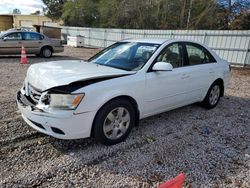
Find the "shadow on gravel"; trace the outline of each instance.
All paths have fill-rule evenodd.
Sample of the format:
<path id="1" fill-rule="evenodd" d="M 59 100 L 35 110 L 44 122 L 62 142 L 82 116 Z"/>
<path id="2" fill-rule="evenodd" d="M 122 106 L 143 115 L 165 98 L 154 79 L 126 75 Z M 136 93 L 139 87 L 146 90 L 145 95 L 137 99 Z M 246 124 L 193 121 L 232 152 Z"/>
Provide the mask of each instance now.
<path id="1" fill-rule="evenodd" d="M 250 124 L 249 113 L 250 99 L 231 96 L 225 96 L 216 108 L 209 110 L 204 109 L 196 104 L 174 110 L 150 117 L 140 121 L 140 125 L 132 130 L 131 134 L 128 139 L 124 142 L 115 146 L 107 147 L 96 144 L 95 139 L 86 139 L 71 141 L 65 141 L 49 138 L 52 145 L 63 153 L 73 152 L 76 153 L 72 157 L 90 166 L 96 166 L 105 172 L 123 175 L 130 177 L 142 177 L 143 180 L 153 186 L 157 182 L 166 180 L 177 175 L 178 173 L 183 172 L 187 174 L 186 185 L 197 187 L 212 187 L 218 185 L 227 185 L 232 186 L 239 185 L 244 186 L 247 179 L 247 174 L 249 171 L 248 165 L 250 153 L 249 146 L 250 140 L 249 138 L 250 130 L 248 125 Z M 85 163 L 85 158 L 89 153 L 93 153 L 93 159 Z"/>
<path id="2" fill-rule="evenodd" d="M 70 151 L 75 151 L 83 149 L 86 149 L 86 147 L 90 147 L 95 145 L 97 144 L 95 140 L 93 138 L 89 138 L 73 140 L 62 140 L 51 137 L 48 137 L 49 143 L 56 149 L 63 153 L 68 153 Z"/>
<path id="3" fill-rule="evenodd" d="M 249 113 L 250 99 L 231 96 L 224 96 L 216 108 L 210 110 L 206 110 L 196 104 L 174 110 L 150 117 L 140 121 L 140 125 L 134 128 L 126 141 L 116 145 L 108 147 L 97 144 L 95 140 L 91 138 L 75 140 L 61 140 L 48 136 L 44 136 L 39 133 L 25 134 L 10 140 L 11 142 L 4 151 L 7 159 L 1 158 L 9 163 L 2 163 L 4 171 L 7 177 L 8 173 L 14 173 L 17 168 L 20 174 L 23 172 L 29 172 L 39 164 L 43 164 L 52 171 L 48 171 L 44 171 L 37 169 L 33 173 L 38 174 L 38 177 L 28 174 L 19 177 L 18 181 L 19 185 L 28 186 L 32 184 L 28 180 L 33 180 L 34 185 L 52 185 L 56 183 L 68 186 L 64 178 L 71 177 L 75 177 L 71 179 L 72 185 L 78 185 L 78 178 L 88 177 L 88 173 L 83 174 L 88 168 L 92 170 L 98 168 L 98 172 L 94 179 L 101 178 L 111 174 L 130 179 L 131 180 L 136 177 L 137 181 L 144 182 L 153 187 L 158 183 L 176 176 L 178 173 L 183 172 L 187 175 L 186 184 L 189 187 L 237 187 L 244 186 L 244 182 L 248 182 L 250 148 L 249 147 L 250 140 L 249 136 L 250 132 L 249 126 L 250 122 Z M 70 164 L 61 165 L 57 166 L 52 164 L 50 160 L 57 160 L 65 159 Z M 3 180 L 10 184 L 17 180 L 13 179 L 10 180 L 6 179 Z M 47 173 L 52 174 L 48 177 L 51 181 L 46 181 Z M 17 152 L 18 148 L 21 148 L 22 156 Z M 21 126 L 11 128 L 20 129 Z M 16 162 L 16 156 L 20 156 Z"/>

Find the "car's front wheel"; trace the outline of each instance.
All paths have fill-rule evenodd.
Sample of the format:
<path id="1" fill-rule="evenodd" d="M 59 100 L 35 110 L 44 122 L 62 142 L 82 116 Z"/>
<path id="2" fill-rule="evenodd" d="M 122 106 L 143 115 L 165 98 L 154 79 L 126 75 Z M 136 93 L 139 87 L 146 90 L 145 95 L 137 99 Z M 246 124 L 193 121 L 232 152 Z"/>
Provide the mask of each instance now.
<path id="1" fill-rule="evenodd" d="M 207 93 L 205 98 L 202 103 L 203 106 L 208 109 L 214 108 L 218 103 L 220 99 L 222 91 L 222 88 L 220 83 L 218 82 L 216 82 L 212 84 Z"/>
<path id="2" fill-rule="evenodd" d="M 132 128 L 135 123 L 135 110 L 132 104 L 126 100 L 124 99 L 117 99 L 112 101 L 111 101 L 104 105 L 98 112 L 95 118 L 94 125 L 94 135 L 97 141 L 105 145 L 111 145 L 116 144 L 125 140 L 129 134 Z"/>

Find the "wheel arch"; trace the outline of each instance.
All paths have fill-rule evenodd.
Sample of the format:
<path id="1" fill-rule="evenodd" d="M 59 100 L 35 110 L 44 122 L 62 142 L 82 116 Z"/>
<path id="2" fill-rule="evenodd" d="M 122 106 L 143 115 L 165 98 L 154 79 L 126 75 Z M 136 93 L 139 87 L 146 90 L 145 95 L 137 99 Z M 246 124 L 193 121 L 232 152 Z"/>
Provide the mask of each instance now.
<path id="1" fill-rule="evenodd" d="M 221 88 L 221 92 L 220 96 L 223 97 L 224 95 L 224 82 L 222 78 L 219 78 L 215 80 L 212 84 L 213 86 L 214 83 L 218 83 Z"/>
<path id="2" fill-rule="evenodd" d="M 52 46 L 48 45 L 45 45 L 41 47 L 40 50 L 40 54 L 44 48 L 49 48 L 53 51 L 51 52 L 54 53 L 54 50 Z"/>
<path id="3" fill-rule="evenodd" d="M 136 119 L 135 126 L 138 126 L 139 125 L 140 113 L 137 101 L 132 97 L 128 95 L 119 95 L 121 96 L 112 97 L 114 98 L 110 99 L 103 104 L 97 111 L 94 118 L 91 129 L 91 137 L 95 136 L 94 135 L 94 126 L 96 117 L 98 113 L 102 108 L 103 107 L 110 102 L 114 100 L 120 99 L 124 99 L 129 101 L 131 103 L 135 110 L 136 114 L 135 113 Z"/>

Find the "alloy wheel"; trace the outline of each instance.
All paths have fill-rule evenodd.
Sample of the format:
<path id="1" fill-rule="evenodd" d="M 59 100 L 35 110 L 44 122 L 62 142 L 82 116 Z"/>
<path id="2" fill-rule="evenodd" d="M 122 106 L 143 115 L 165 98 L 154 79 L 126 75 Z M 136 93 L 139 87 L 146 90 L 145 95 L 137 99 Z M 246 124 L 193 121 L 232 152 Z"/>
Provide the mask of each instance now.
<path id="1" fill-rule="evenodd" d="M 107 116 L 104 121 L 103 127 L 104 135 L 109 139 L 114 140 L 119 138 L 123 136 L 127 131 L 129 127 L 131 117 L 127 109 L 123 107 L 118 107 L 109 112 Z"/>

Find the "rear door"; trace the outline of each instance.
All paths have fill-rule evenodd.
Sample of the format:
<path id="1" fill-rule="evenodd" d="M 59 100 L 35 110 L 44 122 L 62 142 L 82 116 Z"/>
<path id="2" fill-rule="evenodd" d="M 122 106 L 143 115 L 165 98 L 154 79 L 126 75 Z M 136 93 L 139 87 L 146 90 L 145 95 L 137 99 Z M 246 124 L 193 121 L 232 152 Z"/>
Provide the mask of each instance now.
<path id="1" fill-rule="evenodd" d="M 195 102 L 203 100 L 204 97 L 208 89 L 212 83 L 215 79 L 215 65 L 216 61 L 210 53 L 202 46 L 198 44 L 189 42 L 184 42 L 185 48 L 184 46 L 184 51 L 186 59 L 186 63 L 185 68 L 187 70 L 188 74 L 187 93 L 186 98 L 191 102 Z"/>
<path id="2" fill-rule="evenodd" d="M 41 46 L 43 45 L 43 41 L 44 37 L 41 34 L 33 32 L 24 32 L 22 33 L 23 37 L 23 44 L 27 52 L 27 53 L 32 54 L 39 54 L 40 52 Z"/>
<path id="3" fill-rule="evenodd" d="M 7 34 L 1 39 L 0 44 L 0 54 L 4 55 L 5 54 L 21 54 L 22 37 L 21 32 L 14 32 Z"/>

